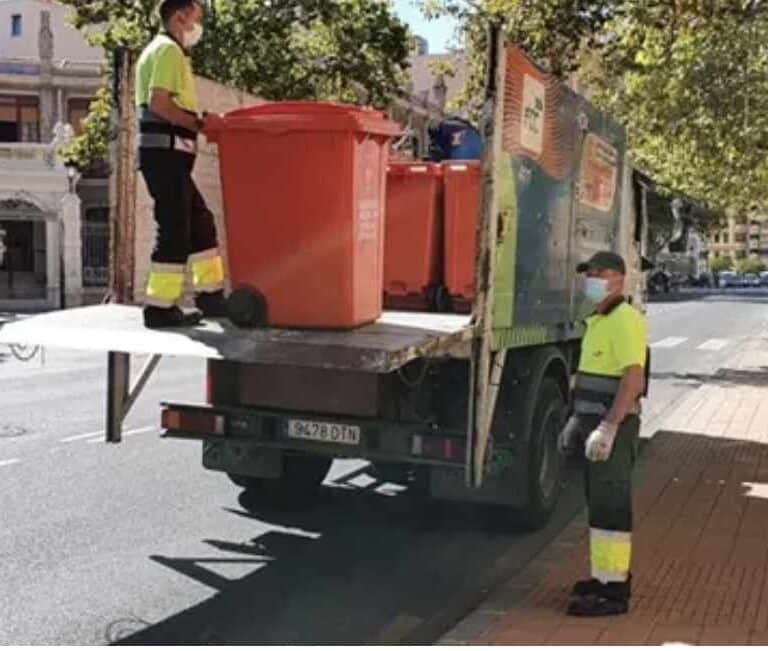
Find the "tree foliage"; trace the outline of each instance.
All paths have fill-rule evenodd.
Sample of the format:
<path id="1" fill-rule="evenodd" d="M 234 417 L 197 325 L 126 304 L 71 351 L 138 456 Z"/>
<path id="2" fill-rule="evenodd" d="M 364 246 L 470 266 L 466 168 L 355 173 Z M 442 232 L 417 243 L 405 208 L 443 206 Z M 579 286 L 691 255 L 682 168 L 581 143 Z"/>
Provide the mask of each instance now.
<path id="1" fill-rule="evenodd" d="M 389 3 L 361 0 L 209 0 L 206 15 L 206 35 L 193 53 L 194 66 L 197 73 L 222 83 L 235 86 L 265 99 L 319 99 L 354 102 L 364 99 L 366 103 L 383 106 L 404 87 L 410 40 L 408 29 L 393 13 Z M 88 35 L 89 41 L 111 53 L 120 48 L 139 52 L 159 29 L 156 11 L 157 0 L 61 0 L 74 9 L 73 23 Z M 88 164 L 87 156 L 105 147 L 103 130 L 94 128 L 86 131 L 75 147 L 80 167 Z M 98 118 L 98 127 L 103 125 L 102 118 Z"/>
<path id="2" fill-rule="evenodd" d="M 727 256 L 722 256 L 714 258 L 710 261 L 710 270 L 715 273 L 719 273 L 725 271 L 733 271 L 734 263 L 731 257 Z"/>
<path id="3" fill-rule="evenodd" d="M 464 39 L 474 58 L 464 102 L 479 95 L 485 34 L 484 25 L 490 19 L 503 22 L 509 40 L 520 45 L 536 60 L 564 78 L 574 74 L 590 89 L 591 100 L 627 127 L 634 159 L 661 185 L 693 197 L 718 211 L 736 214 L 763 209 L 768 202 L 768 13 L 768 9 L 755 0 L 475 0 L 424 0 L 426 13 L 449 12 L 459 18 Z"/>
<path id="4" fill-rule="evenodd" d="M 766 266 L 760 259 L 749 257 L 738 261 L 736 265 L 736 269 L 739 273 L 746 274 L 758 274 L 766 270 Z"/>

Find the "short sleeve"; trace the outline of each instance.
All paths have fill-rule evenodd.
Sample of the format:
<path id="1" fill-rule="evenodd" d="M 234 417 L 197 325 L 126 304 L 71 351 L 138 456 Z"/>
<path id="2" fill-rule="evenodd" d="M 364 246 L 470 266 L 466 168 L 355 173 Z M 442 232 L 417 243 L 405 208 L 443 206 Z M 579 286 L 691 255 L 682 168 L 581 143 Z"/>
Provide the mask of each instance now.
<path id="1" fill-rule="evenodd" d="M 629 307 L 623 311 L 614 331 L 615 337 L 613 341 L 614 355 L 620 367 L 624 370 L 633 366 L 645 367 L 647 360 L 647 325 L 644 317 L 634 308 Z"/>
<path id="2" fill-rule="evenodd" d="M 158 50 L 150 78 L 149 89 L 160 89 L 168 91 L 173 95 L 177 95 L 180 93 L 182 84 L 183 55 L 177 46 L 169 44 Z"/>

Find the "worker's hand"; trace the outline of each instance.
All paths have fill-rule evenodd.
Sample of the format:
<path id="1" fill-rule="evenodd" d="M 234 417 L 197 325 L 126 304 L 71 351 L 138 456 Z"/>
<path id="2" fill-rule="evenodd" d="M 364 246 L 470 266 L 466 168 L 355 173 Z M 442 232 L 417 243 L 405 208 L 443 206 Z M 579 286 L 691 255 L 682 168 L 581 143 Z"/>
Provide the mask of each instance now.
<path id="1" fill-rule="evenodd" d="M 203 120 L 203 128 L 202 130 L 209 142 L 215 141 L 218 133 L 223 129 L 224 123 L 224 119 L 220 114 L 214 113 L 205 113 Z"/>
<path id="2" fill-rule="evenodd" d="M 585 455 L 588 460 L 594 462 L 603 462 L 609 460 L 618 429 L 618 426 L 603 420 L 600 424 L 587 438 L 585 446 Z"/>
<path id="3" fill-rule="evenodd" d="M 563 455 L 567 457 L 571 457 L 575 456 L 583 445 L 583 432 L 584 426 L 582 421 L 577 415 L 572 415 L 561 432 L 558 438 L 558 451 Z"/>

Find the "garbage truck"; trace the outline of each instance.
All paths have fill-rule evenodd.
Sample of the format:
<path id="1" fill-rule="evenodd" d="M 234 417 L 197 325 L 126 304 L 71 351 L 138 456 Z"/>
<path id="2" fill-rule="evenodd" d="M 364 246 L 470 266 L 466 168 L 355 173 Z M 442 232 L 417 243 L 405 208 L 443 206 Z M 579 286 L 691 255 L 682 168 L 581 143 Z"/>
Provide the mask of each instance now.
<path id="1" fill-rule="evenodd" d="M 386 480 L 407 483 L 436 499 L 499 505 L 511 521 L 540 527 L 554 510 L 561 489 L 563 461 L 557 450 L 557 436 L 567 417 L 585 316 L 593 309 L 582 297 L 575 267 L 600 249 L 620 252 L 628 263 L 628 300 L 641 307 L 645 291 L 641 268 L 646 230 L 644 187 L 629 161 L 624 129 L 498 36 L 491 49 L 482 134 L 485 142 L 478 197 L 468 208 L 474 240 L 469 254 L 475 282 L 468 311 L 382 311 L 360 296 L 382 291 L 381 257 L 374 240 L 386 216 L 377 215 L 384 193 L 387 133 L 372 138 L 356 136 L 356 154 L 334 136 L 335 149 L 368 158 L 363 166 L 334 166 L 327 160 L 304 156 L 316 183 L 326 170 L 379 186 L 370 196 L 353 188 L 355 231 L 332 219 L 334 228 L 295 237 L 296 247 L 275 258 L 281 244 L 254 242 L 251 256 L 244 244 L 288 226 L 266 214 L 262 199 L 244 222 L 233 213 L 249 210 L 249 202 L 231 198 L 240 191 L 232 166 L 242 168 L 248 122 L 268 119 L 246 112 L 224 117 L 219 136 L 229 257 L 235 300 L 231 307 L 244 323 L 211 320 L 197 327 L 171 331 L 149 331 L 142 326 L 140 306 L 100 305 L 40 315 L 2 326 L 0 341 L 105 351 L 107 355 L 106 441 L 120 442 L 123 421 L 163 354 L 207 359 L 207 401 L 202 404 L 163 404 L 160 416 L 164 437 L 201 442 L 203 467 L 227 474 L 237 488 L 302 493 L 321 485 L 335 459 L 365 459 Z M 301 267 L 302 260 L 327 246 L 334 237 L 346 238 L 347 255 L 365 272 L 335 287 L 336 299 L 314 280 L 333 270 Z M 253 148 L 253 184 L 263 170 L 275 192 L 302 193 L 303 174 L 281 163 L 255 161 L 263 152 Z M 310 291 L 295 295 L 274 289 L 299 268 Z M 314 310 L 337 316 L 343 303 L 350 321 L 324 328 L 308 316 Z M 319 109 L 326 124 L 341 125 L 338 107 Z M 278 142 L 287 130 L 271 129 L 275 154 L 296 149 Z M 131 379 L 131 355 L 150 355 L 147 364 Z M 247 267 L 263 254 L 271 265 Z M 262 110 L 285 116 L 284 105 Z M 315 252 L 298 255 L 300 241 Z M 329 207 L 315 197 L 313 212 Z M 274 231 L 254 230 L 261 219 Z M 261 315 L 267 323 L 247 325 Z M 228 123 L 238 132 L 228 138 Z M 313 301 L 313 292 L 327 292 Z"/>

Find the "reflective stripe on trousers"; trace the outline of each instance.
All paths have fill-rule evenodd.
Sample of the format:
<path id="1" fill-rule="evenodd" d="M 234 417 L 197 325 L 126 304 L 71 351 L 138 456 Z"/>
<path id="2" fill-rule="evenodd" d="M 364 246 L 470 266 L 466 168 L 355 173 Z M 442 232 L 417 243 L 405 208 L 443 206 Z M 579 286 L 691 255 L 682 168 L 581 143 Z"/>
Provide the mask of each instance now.
<path id="1" fill-rule="evenodd" d="M 146 304 L 154 307 L 169 308 L 174 306 L 182 296 L 184 283 L 185 273 L 184 265 L 180 265 L 160 263 L 152 263 L 147 286 Z"/>
<path id="2" fill-rule="evenodd" d="M 614 531 L 595 528 L 590 528 L 590 556 L 592 577 L 597 579 L 604 583 L 613 582 L 626 582 L 629 574 L 631 559 L 631 532 Z"/>
<path id="3" fill-rule="evenodd" d="M 189 260 L 189 264 L 191 268 L 193 288 L 195 292 L 215 292 L 224 289 L 224 273 L 223 262 L 217 247 L 208 250 L 190 255 Z"/>

